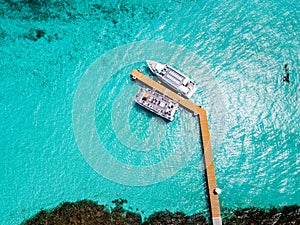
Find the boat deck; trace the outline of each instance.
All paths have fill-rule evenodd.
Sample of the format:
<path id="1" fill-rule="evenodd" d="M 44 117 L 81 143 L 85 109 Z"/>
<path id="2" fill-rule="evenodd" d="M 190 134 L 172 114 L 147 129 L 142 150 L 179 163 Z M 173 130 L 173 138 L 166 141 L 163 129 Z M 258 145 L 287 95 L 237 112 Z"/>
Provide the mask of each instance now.
<path id="1" fill-rule="evenodd" d="M 135 100 L 138 104 L 156 114 L 170 121 L 172 121 L 175 113 L 178 108 L 179 104 L 177 103 L 171 99 L 166 97 L 167 96 L 162 95 L 154 90 L 149 88 L 140 88 L 140 89 L 135 98 Z"/>
<path id="2" fill-rule="evenodd" d="M 162 85 L 148 77 L 143 74 L 137 70 L 132 70 L 130 76 L 133 78 L 163 94 L 170 98 L 191 112 L 198 116 L 199 123 L 200 127 L 200 136 L 202 141 L 202 145 L 204 156 L 204 160 L 206 171 L 206 177 L 210 204 L 210 208 L 213 225 L 222 225 L 222 220 L 221 216 L 220 205 L 218 195 L 214 193 L 215 189 L 217 188 L 213 157 L 212 148 L 210 140 L 210 136 L 208 124 L 207 114 L 205 110 L 191 101 L 186 99 L 174 92 L 168 89 Z"/>

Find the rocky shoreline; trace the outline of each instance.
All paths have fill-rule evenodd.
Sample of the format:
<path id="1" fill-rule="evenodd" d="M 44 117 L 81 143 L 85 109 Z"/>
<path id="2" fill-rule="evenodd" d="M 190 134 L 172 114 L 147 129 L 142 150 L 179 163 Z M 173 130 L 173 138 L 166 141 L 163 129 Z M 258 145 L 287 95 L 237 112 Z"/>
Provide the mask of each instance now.
<path id="1" fill-rule="evenodd" d="M 103 205 L 99 205 L 95 202 L 88 200 L 84 200 L 72 203 L 69 202 L 63 203 L 53 209 L 47 210 L 42 210 L 31 218 L 23 222 L 22 225 L 41 225 L 62 224 L 66 225 L 77 224 L 81 224 L 92 225 L 96 224 L 107 225 L 206 225 L 210 224 L 208 220 L 204 216 L 199 213 L 190 216 L 180 212 L 173 213 L 167 210 L 165 211 L 157 212 L 142 220 L 142 216 L 138 213 L 129 211 L 124 209 L 122 205 L 128 201 L 122 199 L 114 200 L 115 207 L 109 209 Z M 225 210 L 223 222 L 224 225 L 255 225 L 259 224 L 266 225 L 292 225 L 300 224 L 300 205 L 293 205 L 280 208 L 271 208 L 266 210 L 255 208 L 242 209 L 233 211 Z"/>

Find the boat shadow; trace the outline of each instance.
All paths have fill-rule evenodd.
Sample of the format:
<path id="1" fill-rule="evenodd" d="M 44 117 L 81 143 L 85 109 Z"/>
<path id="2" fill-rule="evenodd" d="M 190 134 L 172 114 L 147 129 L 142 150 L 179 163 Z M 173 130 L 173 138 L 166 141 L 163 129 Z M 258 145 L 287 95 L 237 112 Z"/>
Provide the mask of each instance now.
<path id="1" fill-rule="evenodd" d="M 147 110 L 145 110 L 145 108 L 140 105 L 136 103 L 136 104 L 133 105 L 134 109 L 138 112 L 136 113 L 141 113 L 147 116 L 147 118 L 151 119 L 158 118 L 163 121 L 167 123 L 172 122 L 158 115 L 151 111 Z"/>

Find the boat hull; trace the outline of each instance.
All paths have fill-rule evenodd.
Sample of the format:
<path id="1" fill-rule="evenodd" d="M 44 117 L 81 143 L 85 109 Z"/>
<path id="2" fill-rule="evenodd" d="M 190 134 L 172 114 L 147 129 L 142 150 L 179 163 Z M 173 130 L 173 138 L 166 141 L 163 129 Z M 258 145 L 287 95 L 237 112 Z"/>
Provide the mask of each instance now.
<path id="1" fill-rule="evenodd" d="M 148 66 L 153 74 L 155 74 L 161 81 L 180 94 L 187 98 L 189 98 L 196 92 L 197 88 L 195 82 L 182 73 L 171 66 L 167 64 L 162 64 L 158 62 L 150 60 L 146 60 Z"/>

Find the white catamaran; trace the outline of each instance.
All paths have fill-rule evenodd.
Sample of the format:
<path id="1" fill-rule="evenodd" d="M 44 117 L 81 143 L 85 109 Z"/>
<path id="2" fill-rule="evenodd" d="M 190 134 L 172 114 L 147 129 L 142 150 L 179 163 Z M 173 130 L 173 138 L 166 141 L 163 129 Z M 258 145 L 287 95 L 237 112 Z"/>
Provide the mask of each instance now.
<path id="1" fill-rule="evenodd" d="M 136 94 L 135 101 L 137 103 L 143 107 L 156 114 L 170 121 L 174 120 L 174 115 L 179 106 L 180 105 L 169 98 L 159 93 L 152 89 L 146 88 L 140 88 L 139 92 Z"/>
<path id="2" fill-rule="evenodd" d="M 171 66 L 167 64 L 162 64 L 158 62 L 150 60 L 146 60 L 147 63 L 152 73 L 153 73 L 158 76 L 162 82 L 163 82 L 168 85 L 176 91 L 178 92 L 187 98 L 189 98 L 194 94 L 197 89 L 197 88 L 194 81 L 193 81 L 185 75 L 177 70 Z"/>

